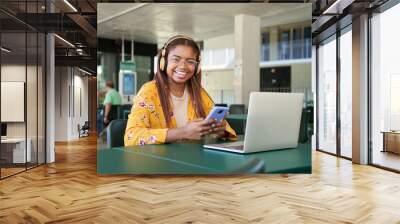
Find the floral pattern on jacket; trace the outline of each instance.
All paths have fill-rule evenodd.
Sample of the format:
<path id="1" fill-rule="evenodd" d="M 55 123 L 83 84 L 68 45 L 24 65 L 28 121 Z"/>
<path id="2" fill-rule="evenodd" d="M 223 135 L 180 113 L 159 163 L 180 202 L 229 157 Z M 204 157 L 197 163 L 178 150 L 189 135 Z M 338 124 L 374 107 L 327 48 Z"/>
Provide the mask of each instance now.
<path id="1" fill-rule="evenodd" d="M 135 145 L 156 144 L 161 144 L 165 143 L 167 134 L 168 128 L 165 122 L 165 118 L 159 98 L 155 81 L 150 81 L 142 86 L 138 93 L 133 100 L 133 106 L 129 115 L 124 138 L 125 146 Z M 207 115 L 212 108 L 214 105 L 206 92 L 202 90 L 203 107 Z M 195 113 L 194 108 L 190 100 L 189 99 L 187 116 L 189 121 L 196 119 L 197 117 Z M 229 135 L 228 138 L 232 139 L 236 139 L 236 133 L 227 122 L 226 131 Z M 176 122 L 174 118 L 172 118 L 171 124 L 174 129 L 176 126 Z"/>

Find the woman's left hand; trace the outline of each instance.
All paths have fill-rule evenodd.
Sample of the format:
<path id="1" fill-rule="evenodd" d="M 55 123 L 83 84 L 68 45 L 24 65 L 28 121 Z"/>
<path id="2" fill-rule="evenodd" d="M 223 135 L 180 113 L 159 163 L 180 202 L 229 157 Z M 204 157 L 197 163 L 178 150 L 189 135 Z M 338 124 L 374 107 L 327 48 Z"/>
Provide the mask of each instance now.
<path id="1" fill-rule="evenodd" d="M 214 121 L 216 122 L 212 123 L 210 131 L 211 134 L 216 134 L 218 138 L 226 137 L 225 136 L 226 123 L 225 120 L 220 121 L 222 122 Z"/>

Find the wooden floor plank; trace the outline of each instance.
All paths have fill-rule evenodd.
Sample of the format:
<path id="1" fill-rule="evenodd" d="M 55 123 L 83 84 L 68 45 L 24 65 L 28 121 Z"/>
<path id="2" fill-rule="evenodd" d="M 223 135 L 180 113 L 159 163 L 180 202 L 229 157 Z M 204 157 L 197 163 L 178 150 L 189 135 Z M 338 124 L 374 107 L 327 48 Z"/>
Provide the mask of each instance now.
<path id="1" fill-rule="evenodd" d="M 400 175 L 369 166 L 355 165 L 347 160 L 341 159 L 319 152 L 313 152 L 313 173 L 309 175 L 280 175 L 218 176 L 113 176 L 101 177 L 96 174 L 96 147 L 97 141 L 95 137 L 89 137 L 73 142 L 56 144 L 56 163 L 42 166 L 0 181 L 0 223 L 180 223 L 400 223 Z"/>

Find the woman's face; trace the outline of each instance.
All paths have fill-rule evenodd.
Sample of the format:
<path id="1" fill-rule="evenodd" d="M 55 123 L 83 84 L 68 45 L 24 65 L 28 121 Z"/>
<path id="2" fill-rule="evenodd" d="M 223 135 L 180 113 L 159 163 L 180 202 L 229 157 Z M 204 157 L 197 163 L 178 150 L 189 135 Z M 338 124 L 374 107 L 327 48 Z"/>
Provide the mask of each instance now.
<path id="1" fill-rule="evenodd" d="M 168 57 L 167 68 L 167 73 L 169 81 L 178 84 L 183 84 L 188 80 L 193 77 L 195 69 L 197 63 L 196 58 L 196 54 L 192 47 L 185 45 L 178 45 L 169 51 Z"/>

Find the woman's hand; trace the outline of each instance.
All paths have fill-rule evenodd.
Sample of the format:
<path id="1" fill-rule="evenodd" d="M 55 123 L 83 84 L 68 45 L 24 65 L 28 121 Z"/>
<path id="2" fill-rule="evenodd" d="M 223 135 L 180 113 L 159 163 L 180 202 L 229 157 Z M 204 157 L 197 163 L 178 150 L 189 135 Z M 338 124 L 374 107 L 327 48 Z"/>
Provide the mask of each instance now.
<path id="1" fill-rule="evenodd" d="M 204 120 L 203 118 L 199 118 L 192 121 L 188 122 L 185 126 L 178 128 L 169 129 L 167 133 L 166 142 L 174 142 L 180 140 L 200 140 L 202 136 L 203 136 L 210 133 L 211 131 L 211 125 L 216 122 L 212 120 Z"/>
<path id="2" fill-rule="evenodd" d="M 211 125 L 210 133 L 213 134 L 217 134 L 215 135 L 219 138 L 225 137 L 226 135 L 225 131 L 226 129 L 226 121 L 224 120 L 221 121 L 223 122 L 218 122 L 214 120 L 214 121 Z"/>
<path id="3" fill-rule="evenodd" d="M 192 140 L 200 140 L 202 136 L 206 135 L 206 134 L 210 133 L 211 127 L 215 122 L 211 120 L 205 120 L 202 118 L 198 118 L 186 124 L 185 126 L 181 127 L 182 131 L 182 135 L 183 139 Z"/>

